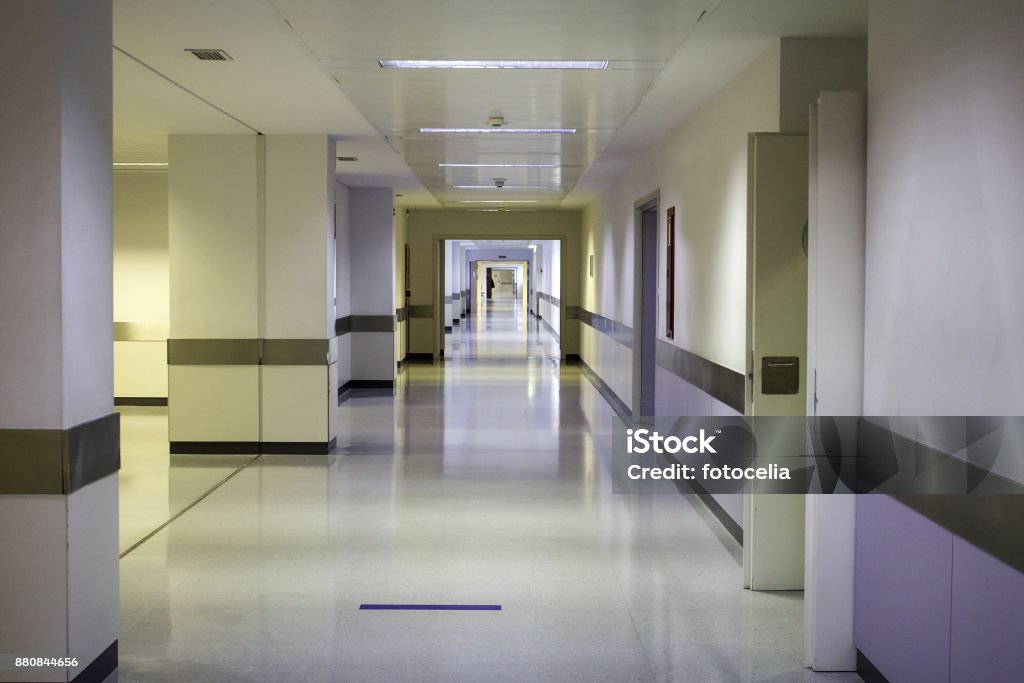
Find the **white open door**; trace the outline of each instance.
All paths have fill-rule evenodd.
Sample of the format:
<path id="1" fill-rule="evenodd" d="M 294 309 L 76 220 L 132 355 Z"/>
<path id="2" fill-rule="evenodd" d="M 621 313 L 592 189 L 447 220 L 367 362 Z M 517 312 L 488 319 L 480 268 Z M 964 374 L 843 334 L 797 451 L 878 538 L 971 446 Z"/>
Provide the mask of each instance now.
<path id="1" fill-rule="evenodd" d="M 749 141 L 748 168 L 747 384 L 746 411 L 747 415 L 804 415 L 806 399 L 807 284 L 807 260 L 804 243 L 808 214 L 808 137 L 803 135 L 751 134 Z M 801 590 L 804 584 L 804 496 L 756 493 L 756 486 L 744 498 L 744 586 L 756 590 Z M 794 453 L 803 451 L 803 435 L 795 435 L 794 444 L 778 444 Z"/>

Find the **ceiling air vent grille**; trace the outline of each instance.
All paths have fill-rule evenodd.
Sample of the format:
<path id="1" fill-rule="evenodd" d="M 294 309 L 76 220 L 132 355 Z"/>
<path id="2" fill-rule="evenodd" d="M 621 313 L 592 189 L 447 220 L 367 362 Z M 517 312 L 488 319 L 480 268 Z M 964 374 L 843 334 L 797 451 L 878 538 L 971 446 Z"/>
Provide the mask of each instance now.
<path id="1" fill-rule="evenodd" d="M 205 61 L 231 61 L 232 59 L 230 55 L 225 51 L 220 49 L 186 49 L 185 51 L 190 53 L 200 60 Z"/>

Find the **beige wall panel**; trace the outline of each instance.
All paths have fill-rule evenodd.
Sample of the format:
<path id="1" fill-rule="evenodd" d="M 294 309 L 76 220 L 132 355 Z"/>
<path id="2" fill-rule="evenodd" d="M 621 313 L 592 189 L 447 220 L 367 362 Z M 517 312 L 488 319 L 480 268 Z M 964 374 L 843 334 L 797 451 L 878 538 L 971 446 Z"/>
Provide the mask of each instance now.
<path id="1" fill-rule="evenodd" d="M 166 342 L 154 341 L 114 341 L 114 397 L 167 397 L 168 381 L 166 358 Z"/>
<path id="2" fill-rule="evenodd" d="M 118 171 L 113 174 L 114 192 L 114 320 L 129 322 L 154 321 L 167 321 L 169 317 L 168 210 L 168 175 L 166 171 Z"/>
<path id="3" fill-rule="evenodd" d="M 264 138 L 253 135 L 170 135 L 169 140 L 169 174 L 168 197 L 170 273 L 170 318 L 172 338 L 256 338 L 261 336 L 258 321 L 261 296 L 260 273 L 262 253 Z"/>
<path id="4" fill-rule="evenodd" d="M 259 413 L 259 366 L 170 366 L 169 371 L 169 441 L 259 441 L 260 434 Z"/>
<path id="5" fill-rule="evenodd" d="M 292 136 L 272 135 L 266 137 L 266 201 L 264 338 L 326 338 L 333 335 L 334 318 L 333 293 L 333 246 L 334 156 L 330 149 L 333 145 L 326 136 Z"/>
<path id="6" fill-rule="evenodd" d="M 333 409 L 333 403 L 328 401 L 329 381 L 327 366 L 262 366 L 261 398 L 262 402 L 262 442 L 328 442 L 328 411 Z"/>

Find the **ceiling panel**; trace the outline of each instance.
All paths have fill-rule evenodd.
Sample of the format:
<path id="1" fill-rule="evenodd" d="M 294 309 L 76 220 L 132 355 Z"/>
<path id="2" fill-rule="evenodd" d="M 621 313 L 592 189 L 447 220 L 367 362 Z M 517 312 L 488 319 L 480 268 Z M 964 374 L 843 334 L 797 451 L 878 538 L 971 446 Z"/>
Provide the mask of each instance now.
<path id="1" fill-rule="evenodd" d="M 274 0 L 274 4 L 319 59 L 547 59 L 667 60 L 708 3 L 683 0 L 519 0 L 504 2 L 472 0 L 374 0 Z"/>
<path id="2" fill-rule="evenodd" d="M 521 0 L 511 3 L 453 1 L 439 2 L 331 0 L 275 0 L 275 6 L 363 115 L 386 138 L 440 203 L 457 206 L 468 199 L 520 199 L 513 188 L 465 190 L 456 185 L 493 185 L 496 176 L 525 187 L 547 206 L 560 202 L 640 102 L 663 66 L 712 0 Z M 609 68 L 601 70 L 383 69 L 379 59 L 447 59 L 610 60 Z M 487 126 L 490 117 L 502 117 L 506 128 L 574 128 L 578 133 L 561 135 L 452 135 L 420 133 L 420 127 L 471 128 Z M 557 163 L 558 172 L 454 171 L 437 167 L 443 162 L 490 161 L 509 163 Z"/>
<path id="3" fill-rule="evenodd" d="M 409 70 L 383 69 L 377 65 L 366 68 L 328 69 L 363 113 L 382 133 L 391 134 L 411 131 L 423 127 L 476 127 L 487 124 L 489 116 L 502 115 L 509 127 L 560 127 L 614 130 L 633 109 L 658 74 L 658 68 L 628 69 L 610 69 L 598 71 L 564 70 Z"/>
<path id="4" fill-rule="evenodd" d="M 165 161 L 167 133 L 249 132 L 330 134 L 337 140 L 337 156 L 358 156 L 358 162 L 337 162 L 337 176 L 352 186 L 391 186 L 397 190 L 400 205 L 474 207 L 461 201 L 526 197 L 538 204 L 508 204 L 517 210 L 586 205 L 598 188 L 620 177 L 634 161 L 782 35 L 864 35 L 866 0 L 513 0 L 505 3 L 477 0 L 114 0 L 115 73 L 115 159 L 126 161 Z M 609 68 L 601 71 L 405 71 L 381 69 L 377 59 L 609 59 Z M 418 132 L 419 127 L 478 127 L 499 114 L 509 127 L 567 127 L 579 130 L 575 135 L 429 135 Z M 556 163 L 557 169 L 447 169 L 441 163 Z M 184 49 L 196 48 L 223 48 L 234 58 L 229 62 L 199 62 Z M 492 185 L 495 178 L 506 178 L 505 189 L 458 189 L 456 185 Z"/>
<path id="5" fill-rule="evenodd" d="M 249 0 L 174 0 L 114 0 L 114 44 L 202 98 L 231 113 L 262 133 L 346 133 L 354 135 L 373 135 L 375 130 L 344 95 L 269 3 Z M 226 51 L 233 60 L 222 62 L 203 62 L 186 52 L 187 48 L 218 48 Z"/>
<path id="6" fill-rule="evenodd" d="M 113 158 L 115 162 L 167 162 L 167 134 L 172 133 L 197 133 L 228 134 L 251 133 L 250 130 L 227 115 L 204 103 L 143 65 L 114 49 L 113 58 L 113 117 L 114 137 Z"/>

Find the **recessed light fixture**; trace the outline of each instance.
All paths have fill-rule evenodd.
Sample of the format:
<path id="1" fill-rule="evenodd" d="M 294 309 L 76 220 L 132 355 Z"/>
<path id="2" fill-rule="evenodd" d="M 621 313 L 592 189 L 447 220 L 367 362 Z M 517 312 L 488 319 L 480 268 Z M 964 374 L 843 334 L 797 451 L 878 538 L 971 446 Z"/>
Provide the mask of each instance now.
<path id="1" fill-rule="evenodd" d="M 511 128 L 497 127 L 475 128 L 433 128 L 426 127 L 418 129 L 420 133 L 459 134 L 572 134 L 576 133 L 576 128 Z"/>
<path id="2" fill-rule="evenodd" d="M 480 163 L 440 163 L 437 167 L 444 168 L 559 168 L 559 164 L 541 164 L 519 163 L 494 164 Z"/>
<path id="3" fill-rule="evenodd" d="M 606 69 L 608 65 L 608 60 L 425 60 L 384 59 L 378 60 L 381 68 L 404 69 L 547 69 L 580 70 L 599 70 Z"/>
<path id="4" fill-rule="evenodd" d="M 458 203 L 465 204 L 533 204 L 538 203 L 538 200 L 463 200 Z"/>
<path id="5" fill-rule="evenodd" d="M 504 185 L 499 189 L 512 190 L 553 190 L 559 188 L 544 186 L 514 186 Z M 458 185 L 450 186 L 454 189 L 488 189 L 492 190 L 496 189 L 496 184 L 491 184 L 489 185 Z"/>
<path id="6" fill-rule="evenodd" d="M 169 164 L 166 162 L 113 162 L 112 167 L 161 167 L 166 168 Z"/>

